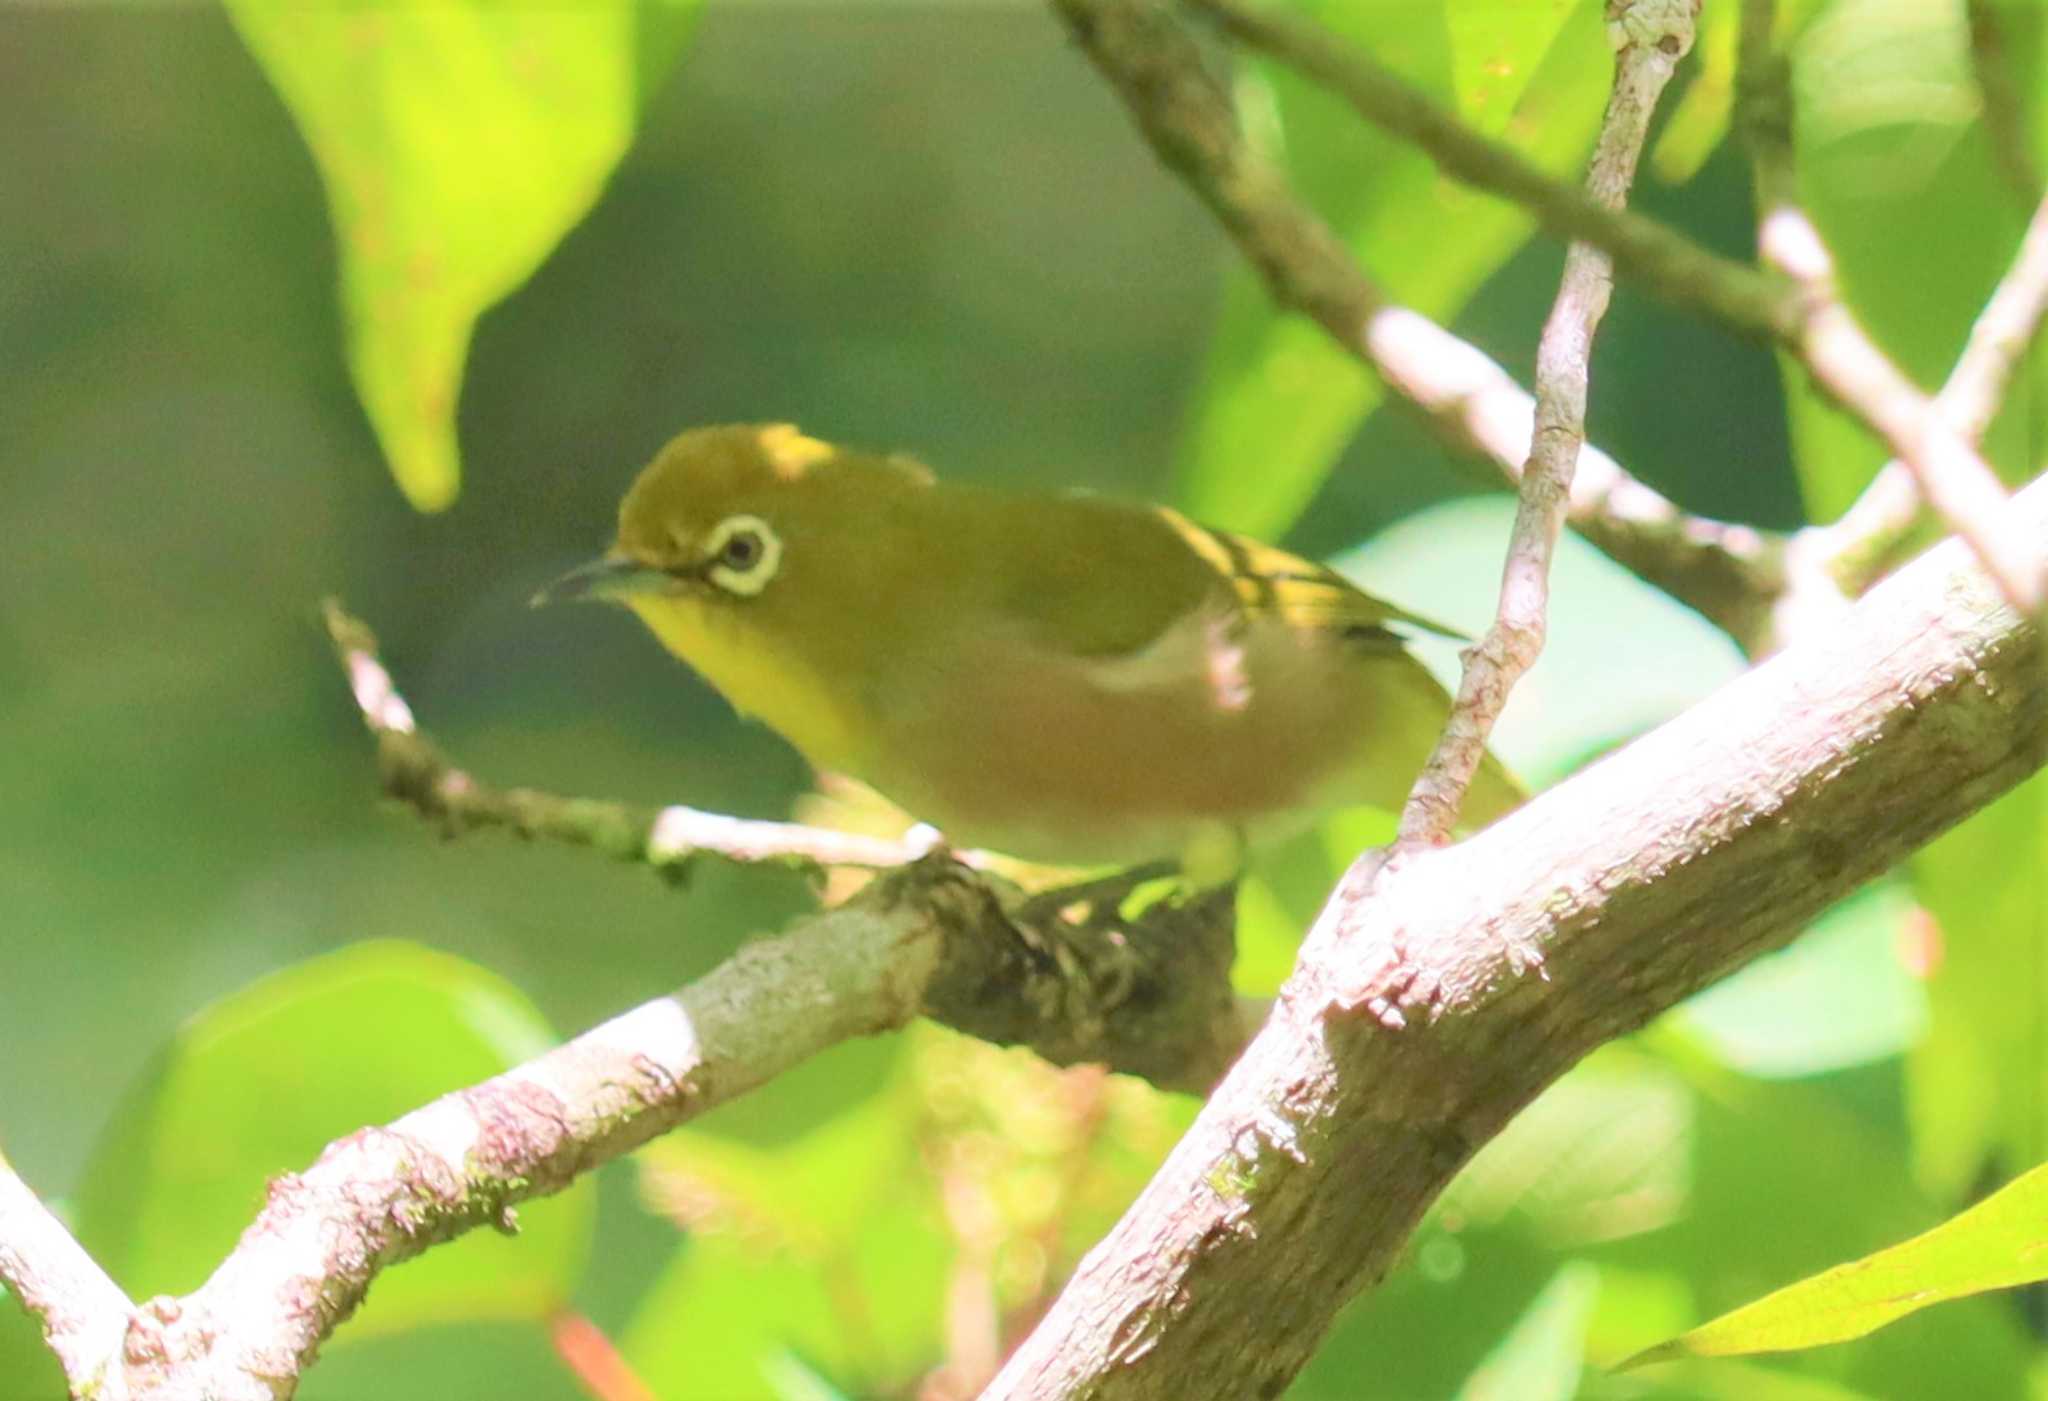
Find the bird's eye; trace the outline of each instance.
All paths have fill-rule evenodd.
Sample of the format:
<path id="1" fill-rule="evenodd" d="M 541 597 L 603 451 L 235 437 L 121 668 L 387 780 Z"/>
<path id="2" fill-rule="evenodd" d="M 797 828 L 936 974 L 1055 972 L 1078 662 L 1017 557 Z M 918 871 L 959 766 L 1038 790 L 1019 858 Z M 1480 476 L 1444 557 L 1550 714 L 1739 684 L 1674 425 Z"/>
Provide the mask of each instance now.
<path id="1" fill-rule="evenodd" d="M 781 540 L 765 521 L 753 515 L 737 515 L 720 522 L 705 542 L 706 574 L 710 581 L 729 593 L 749 597 L 758 594 L 775 575 L 781 559 Z"/>
<path id="2" fill-rule="evenodd" d="M 761 538 L 751 531 L 742 530 L 734 533 L 726 541 L 719 554 L 720 563 L 730 568 L 744 571 L 752 567 L 761 556 L 763 549 Z"/>

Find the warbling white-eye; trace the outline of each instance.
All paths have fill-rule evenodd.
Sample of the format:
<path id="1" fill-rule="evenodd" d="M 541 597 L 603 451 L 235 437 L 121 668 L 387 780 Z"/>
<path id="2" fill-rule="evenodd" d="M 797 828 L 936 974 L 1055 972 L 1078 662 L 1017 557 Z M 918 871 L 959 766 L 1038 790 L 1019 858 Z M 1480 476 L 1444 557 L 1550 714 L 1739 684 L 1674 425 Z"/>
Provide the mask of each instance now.
<path id="1" fill-rule="evenodd" d="M 1173 511 L 1079 494 L 1026 494 L 938 481 L 915 460 L 837 448 L 782 424 L 691 429 L 669 442 L 625 495 L 612 551 L 551 585 L 536 601 L 588 596 L 621 602 L 737 708 L 776 729 L 816 767 L 859 779 L 954 842 L 1055 864 L 1091 864 L 1206 855 L 1286 834 L 1343 805 L 1398 808 L 1436 739 L 1450 704 L 1441 686 L 1406 650 L 1398 627 L 1446 630 L 1362 592 L 1332 570 L 1245 538 L 1201 527 Z M 1521 801 L 1517 783 L 1489 756 L 1465 802 L 1464 821 L 1477 827 Z"/>

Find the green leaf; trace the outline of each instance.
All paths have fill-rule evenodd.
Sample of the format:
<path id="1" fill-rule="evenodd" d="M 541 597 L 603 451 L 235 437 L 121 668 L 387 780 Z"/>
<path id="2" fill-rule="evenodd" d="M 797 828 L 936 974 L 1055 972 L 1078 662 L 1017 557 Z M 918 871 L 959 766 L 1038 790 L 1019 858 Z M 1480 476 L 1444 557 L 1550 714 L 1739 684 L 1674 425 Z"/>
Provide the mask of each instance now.
<path id="1" fill-rule="evenodd" d="M 1584 1262 L 1566 1263 L 1458 1392 L 1458 1401 L 1571 1401 L 1578 1393 L 1586 1331 L 1600 1287 L 1599 1271 Z"/>
<path id="2" fill-rule="evenodd" d="M 1631 1358 L 1631 1365 L 1684 1356 L 1727 1356 L 1808 1348 L 1857 1338 L 1926 1306 L 1994 1289 L 2008 1288 L 2048 1279 L 2048 1166 L 2024 1175 L 1968 1211 L 1915 1238 L 1786 1287 Z"/>
<path id="3" fill-rule="evenodd" d="M 826 1282 L 813 1260 L 726 1234 L 699 1234 L 682 1247 L 676 1262 L 649 1291 L 639 1315 L 623 1340 L 623 1351 L 635 1373 L 666 1401 L 780 1401 L 783 1393 L 771 1368 L 794 1347 L 840 1356 L 842 1325 Z"/>
<path id="4" fill-rule="evenodd" d="M 1324 1343 L 1286 1393 L 1290 1401 L 1358 1401 L 1362 1398 L 1436 1398 L 1454 1396 L 1509 1333 L 1527 1318 L 1530 1304 L 1558 1274 L 1556 1254 L 1512 1230 L 1494 1229 L 1450 1230 L 1443 1215 L 1434 1212 L 1414 1239 L 1401 1267 L 1376 1289 L 1344 1308 Z"/>
<path id="5" fill-rule="evenodd" d="M 803 1393 L 798 1380 L 858 1379 L 860 1395 L 900 1383 L 936 1355 L 948 1253 L 927 1175 L 919 1168 L 914 1122 L 901 1093 L 883 1092 L 792 1142 L 768 1150 L 699 1131 L 671 1135 L 641 1155 L 646 1192 L 694 1228 L 674 1261 L 652 1287 L 622 1339 L 622 1350 L 638 1375 L 663 1398 L 786 1398 Z"/>
<path id="6" fill-rule="evenodd" d="M 635 0 L 592 0 L 569 6 L 509 5 L 469 0 L 415 6 L 368 3 L 300 4 L 285 0 L 229 0 L 228 11 L 248 47 L 293 114 L 323 178 L 337 235 L 351 375 L 398 483 L 418 510 L 439 510 L 454 500 L 459 478 L 455 406 L 476 319 L 522 283 L 593 204 L 631 141 L 645 81 Z M 673 16 L 694 12 L 689 4 L 674 7 L 650 47 L 659 55 L 674 53 Z"/>
<path id="7" fill-rule="evenodd" d="M 1604 1390 L 1587 1401 L 1621 1401 L 1650 1401 L 1654 1398 L 1668 1398 L 1672 1401 L 1882 1401 L 1879 1396 L 1829 1380 L 1783 1369 L 1724 1359 L 1686 1361 L 1652 1374 L 1635 1374 L 1611 1379 L 1612 1391 Z M 1653 1388 L 1646 1398 L 1643 1384 L 1647 1382 Z"/>
<path id="8" fill-rule="evenodd" d="M 1778 1283 L 1927 1228 L 1944 1215 L 1911 1181 L 1899 1105 L 1885 1100 L 1894 1078 L 1882 1067 L 1798 1080 L 1756 1080 L 1729 1073 L 1690 1047 L 1673 1020 L 1657 1022 L 1639 1041 L 1656 1048 L 1694 1085 L 1693 1129 L 1683 1169 L 1690 1183 L 1684 1212 L 1661 1230 L 1579 1250 L 1603 1265 L 1674 1273 L 1684 1280 L 1694 1303 L 1678 1325 L 1604 1330 L 1598 1359 L 1629 1357 L 1680 1330 L 1752 1301 Z M 1995 1299 L 1966 1300 L 1840 1348 L 1820 1364 L 1833 1381 L 1881 1396 L 1967 1396 L 2019 1401 L 2027 1394 L 2019 1379 L 2034 1348 L 2017 1313 Z M 1691 1380 L 1683 1370 L 1642 1378 L 1668 1385 Z M 1675 1395 L 1730 1394 L 1724 1389 L 1676 1385 Z"/>
<path id="9" fill-rule="evenodd" d="M 1458 115 L 1476 129 L 1495 137 L 1505 132 L 1540 65 L 1581 6 L 1574 0 L 1546 0 L 1542 3 L 1506 3 L 1499 0 L 1443 0 L 1442 11 L 1450 49 L 1452 86 Z"/>
<path id="10" fill-rule="evenodd" d="M 2006 1171 L 2048 1158 L 2048 1125 L 2042 1124 L 2040 1106 L 2048 1101 L 2048 1067 L 2040 1055 L 2040 1029 L 2048 997 L 2048 917 L 2048 776 L 2037 776 L 1916 854 L 1909 868 L 1914 890 L 1931 919 L 1921 932 L 1928 944 L 1930 1029 L 1908 1062 L 1907 1091 L 1916 1166 L 1921 1180 L 1944 1201 L 1958 1201 L 1998 1158 Z"/>
<path id="11" fill-rule="evenodd" d="M 121 1107 L 87 1168 L 77 1207 L 79 1237 L 133 1297 L 184 1293 L 200 1285 L 261 1207 L 266 1179 L 308 1165 L 328 1142 L 362 1127 L 384 1123 L 449 1091 L 475 1083 L 550 1048 L 554 1036 L 528 1001 L 511 985 L 473 964 L 407 943 L 379 941 L 359 944 L 270 975 L 221 1000 L 189 1020 Z M 577 1189 L 520 1207 L 517 1238 L 475 1231 L 387 1274 L 340 1338 L 360 1337 L 438 1322 L 539 1318 L 562 1306 L 585 1262 L 593 1198 Z"/>
<path id="12" fill-rule="evenodd" d="M 1609 1044 L 1591 1055 L 1520 1113 L 1503 1133 L 1485 1146 L 1445 1193 L 1440 1210 L 1461 1222 L 1479 1225 L 1512 1222 L 1528 1229 L 1552 1249 L 1622 1239 L 1668 1226 L 1686 1211 L 1691 1187 L 1688 1163 L 1695 1141 L 1695 1094 L 1673 1069 L 1625 1044 Z"/>
<path id="13" fill-rule="evenodd" d="M 855 1401 L 852 1397 L 828 1381 L 796 1354 L 785 1351 L 772 1354 L 763 1360 L 763 1372 L 779 1401 Z"/>
<path id="14" fill-rule="evenodd" d="M 1345 869 L 1365 849 L 1390 843 L 1396 835 L 1396 814 L 1358 807 L 1331 815 L 1314 830 L 1253 853 L 1237 891 L 1237 956 L 1232 968 L 1232 985 L 1241 996 L 1273 996 L 1293 967 L 1299 943 Z"/>
<path id="15" fill-rule="evenodd" d="M 1740 23 L 1739 5 L 1705 5 L 1698 18 L 1698 35 L 1694 51 L 1696 68 L 1692 80 L 1680 93 L 1652 146 L 1648 165 L 1657 178 L 1668 184 L 1681 184 L 1695 176 L 1727 134 L 1733 106 Z M 1827 0 L 1790 0 L 1777 6 L 1777 45 L 1784 47 L 1789 36 L 1796 35 Z"/>
<path id="16" fill-rule="evenodd" d="M 1757 1076 L 1804 1076 L 1897 1056 L 1917 1043 L 1928 1024 L 1927 993 L 1900 960 L 1901 937 L 1912 911 L 1912 900 L 1900 885 L 1888 883 L 1865 888 L 1825 913 L 1789 947 L 1762 958 L 1691 999 L 1673 1014 L 1729 1067 Z"/>
<path id="17" fill-rule="evenodd" d="M 21 1307 L 4 1285 L 0 1285 L 0 1379 L 5 1379 L 10 1396 L 61 1398 L 67 1393 L 62 1368 L 44 1343 L 39 1325 Z"/>
<path id="18" fill-rule="evenodd" d="M 1380 399 L 1380 385 L 1317 327 L 1292 313 L 1280 314 L 1250 271 L 1234 270 L 1180 456 L 1178 495 L 1190 513 L 1214 525 L 1277 536 L 1306 506 L 1358 424 Z M 1265 131 L 1298 192 L 1319 210 L 1395 300 L 1439 319 L 1448 318 L 1526 237 L 1533 224 L 1521 211 L 1445 180 L 1417 150 L 1364 125 L 1348 107 L 1286 69 L 1248 69 L 1240 80 L 1241 104 Z M 1598 4 L 1499 6 L 1419 0 L 1361 5 L 1330 0 L 1301 8 L 1489 131 L 1506 133 L 1522 152 L 1555 171 L 1568 167 L 1588 147 L 1603 104 L 1609 61 Z"/>
<path id="19" fill-rule="evenodd" d="M 1697 174 L 1727 133 L 1732 107 L 1739 29 L 1737 5 L 1706 5 L 1698 16 L 1693 80 L 1678 93 L 1660 132 L 1652 142 L 1647 161 L 1651 173 L 1666 184 L 1681 184 Z"/>

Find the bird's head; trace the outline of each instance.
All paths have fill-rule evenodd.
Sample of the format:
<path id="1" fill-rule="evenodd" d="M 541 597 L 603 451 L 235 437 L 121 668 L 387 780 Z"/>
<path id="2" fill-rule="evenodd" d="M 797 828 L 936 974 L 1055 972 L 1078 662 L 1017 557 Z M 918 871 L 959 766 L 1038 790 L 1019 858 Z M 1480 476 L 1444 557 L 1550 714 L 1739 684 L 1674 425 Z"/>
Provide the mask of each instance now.
<path id="1" fill-rule="evenodd" d="M 792 540 L 813 557 L 863 546 L 858 523 L 886 510 L 889 492 L 931 484 L 930 472 L 912 459 L 848 451 L 805 435 L 791 424 L 717 426 L 688 430 L 671 439 L 642 472 L 621 503 L 616 541 L 605 556 L 564 576 L 535 596 L 535 605 L 580 598 L 626 602 L 649 597 L 761 599 L 782 575 Z"/>
<path id="2" fill-rule="evenodd" d="M 838 450 L 785 424 L 719 426 L 689 430 L 672 439 L 642 472 L 621 503 L 616 543 L 603 557 L 560 578 L 535 597 L 535 604 L 587 598 L 628 603 L 667 597 L 703 600 L 760 598 L 775 582 L 784 564 L 785 538 L 792 517 L 802 517 L 842 457 Z"/>

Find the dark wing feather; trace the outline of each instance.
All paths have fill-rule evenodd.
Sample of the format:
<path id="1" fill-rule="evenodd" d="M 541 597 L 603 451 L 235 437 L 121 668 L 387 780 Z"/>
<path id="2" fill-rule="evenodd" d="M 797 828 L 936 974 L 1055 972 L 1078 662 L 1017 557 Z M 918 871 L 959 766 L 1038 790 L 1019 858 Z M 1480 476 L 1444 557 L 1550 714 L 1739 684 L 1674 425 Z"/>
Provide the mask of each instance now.
<path id="1" fill-rule="evenodd" d="M 1290 626 L 1334 634 L 1368 645 L 1402 646 L 1405 640 L 1394 626 L 1404 626 L 1459 640 L 1469 640 L 1460 631 L 1367 594 L 1335 570 L 1249 538 L 1200 526 L 1168 512 L 1165 513 L 1195 551 L 1225 581 L 1249 614 L 1277 617 Z"/>

